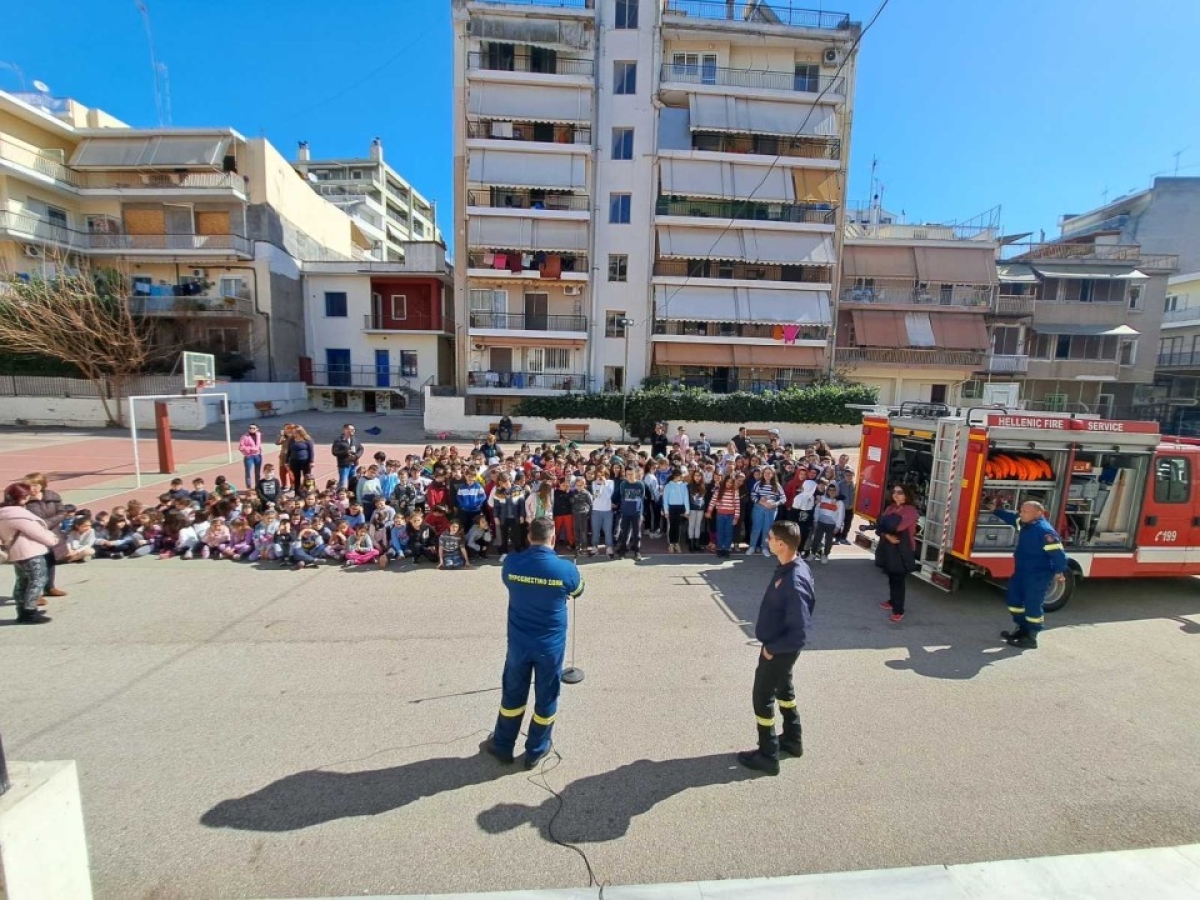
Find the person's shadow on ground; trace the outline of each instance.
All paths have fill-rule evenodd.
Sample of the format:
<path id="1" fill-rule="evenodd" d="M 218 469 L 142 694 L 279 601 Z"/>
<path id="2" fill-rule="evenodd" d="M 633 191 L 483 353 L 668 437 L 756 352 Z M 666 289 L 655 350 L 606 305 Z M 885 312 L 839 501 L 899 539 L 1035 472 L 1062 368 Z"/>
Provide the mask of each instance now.
<path id="1" fill-rule="evenodd" d="M 974 678 L 985 668 L 1000 661 L 1021 654 L 1020 650 L 997 640 L 996 644 L 975 643 L 960 643 L 931 650 L 916 642 L 908 644 L 909 657 L 905 659 L 887 660 L 884 666 L 899 671 L 909 670 L 919 675 L 937 679 L 962 680 Z"/>
<path id="2" fill-rule="evenodd" d="M 648 811 L 660 802 L 689 789 L 737 782 L 757 777 L 755 773 L 739 765 L 732 752 L 706 756 L 656 761 L 645 759 L 633 762 L 613 770 L 582 778 L 569 784 L 559 792 L 561 799 L 550 796 L 538 806 L 502 803 L 480 813 L 476 818 L 480 828 L 490 834 L 498 834 L 527 824 L 536 828 L 544 840 L 551 842 L 587 843 L 615 840 L 628 834 L 633 818 Z"/>

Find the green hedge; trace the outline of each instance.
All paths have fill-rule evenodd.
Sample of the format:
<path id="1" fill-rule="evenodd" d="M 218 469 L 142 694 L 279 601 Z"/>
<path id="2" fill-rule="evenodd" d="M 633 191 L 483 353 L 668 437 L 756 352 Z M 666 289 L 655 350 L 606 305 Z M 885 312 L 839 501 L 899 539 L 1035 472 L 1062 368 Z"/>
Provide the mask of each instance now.
<path id="1" fill-rule="evenodd" d="M 627 399 L 625 428 L 632 434 L 648 438 L 655 422 L 701 421 L 731 423 L 760 422 L 777 423 L 858 424 L 861 420 L 861 412 L 847 408 L 847 404 L 872 404 L 877 402 L 877 389 L 860 384 L 828 383 L 761 394 L 741 393 L 719 394 L 697 389 L 646 388 L 630 392 Z M 553 420 L 596 419 L 620 423 L 624 396 L 618 392 L 523 398 L 514 415 Z"/>

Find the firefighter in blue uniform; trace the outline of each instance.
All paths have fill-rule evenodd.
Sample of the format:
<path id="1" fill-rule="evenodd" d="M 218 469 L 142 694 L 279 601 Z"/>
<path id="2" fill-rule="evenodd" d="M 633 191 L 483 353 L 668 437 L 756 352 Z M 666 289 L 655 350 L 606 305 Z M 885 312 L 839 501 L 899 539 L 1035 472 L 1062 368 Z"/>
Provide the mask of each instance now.
<path id="1" fill-rule="evenodd" d="M 526 769 L 532 768 L 549 752 L 559 693 L 568 626 L 567 599 L 580 596 L 584 588 L 582 577 L 574 563 L 557 557 L 554 551 L 555 532 L 552 518 L 538 518 L 531 523 L 529 531 L 530 548 L 525 551 L 508 555 L 502 567 L 502 578 L 509 592 L 507 653 L 502 680 L 502 698 L 494 732 L 487 744 L 488 751 L 503 762 L 510 763 L 527 705 L 531 678 L 535 687 L 534 711 L 527 735 L 524 762 Z"/>
<path id="2" fill-rule="evenodd" d="M 1000 632 L 1009 645 L 1024 649 L 1037 649 L 1037 634 L 1043 629 L 1045 597 L 1053 581 L 1064 581 L 1068 563 L 1061 538 L 1045 516 L 1045 508 L 1035 500 L 1022 503 L 1018 514 L 1002 509 L 998 497 L 993 507 L 993 514 L 1010 526 L 1018 527 L 1016 547 L 1014 551 L 1015 570 L 1007 589 L 1007 604 L 1015 625 L 1013 629 Z"/>

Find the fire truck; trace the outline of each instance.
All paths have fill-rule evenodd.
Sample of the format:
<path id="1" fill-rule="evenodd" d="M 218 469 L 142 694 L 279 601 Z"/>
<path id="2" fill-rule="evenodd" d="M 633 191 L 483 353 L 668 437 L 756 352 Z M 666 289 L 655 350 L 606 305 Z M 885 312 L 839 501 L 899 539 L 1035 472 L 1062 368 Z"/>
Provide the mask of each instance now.
<path id="1" fill-rule="evenodd" d="M 953 409 L 940 404 L 904 404 L 897 408 L 878 407 L 864 410 L 855 512 L 873 524 L 888 504 L 891 485 L 906 484 L 913 490 L 919 514 L 917 576 L 946 591 L 956 590 L 967 577 L 999 581 L 1012 576 L 1016 531 L 991 514 L 994 500 L 1013 512 L 1025 501 L 1039 501 L 1062 537 L 1071 568 L 1064 583 L 1051 585 L 1045 609 L 1059 610 L 1068 602 L 1080 578 L 1176 577 L 1200 573 L 1200 441 L 1161 436 L 1157 422 L 1110 420 L 1089 416 L 1024 411 L 992 407 Z M 860 530 L 856 542 L 872 550 L 875 535 Z"/>

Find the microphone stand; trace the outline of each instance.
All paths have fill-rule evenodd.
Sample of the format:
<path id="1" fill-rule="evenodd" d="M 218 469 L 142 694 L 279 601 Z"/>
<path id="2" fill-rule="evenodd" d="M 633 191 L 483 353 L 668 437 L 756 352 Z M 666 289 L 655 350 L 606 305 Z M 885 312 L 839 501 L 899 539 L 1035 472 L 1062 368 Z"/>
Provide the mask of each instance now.
<path id="1" fill-rule="evenodd" d="M 584 670 L 575 666 L 575 657 L 577 630 L 575 598 L 572 598 L 571 623 L 571 642 L 570 663 L 568 667 L 563 670 L 561 677 L 562 682 L 566 684 L 578 684 L 584 680 Z"/>

